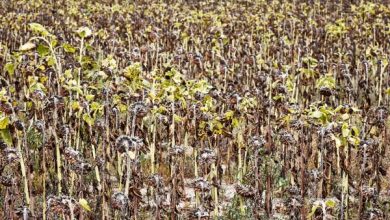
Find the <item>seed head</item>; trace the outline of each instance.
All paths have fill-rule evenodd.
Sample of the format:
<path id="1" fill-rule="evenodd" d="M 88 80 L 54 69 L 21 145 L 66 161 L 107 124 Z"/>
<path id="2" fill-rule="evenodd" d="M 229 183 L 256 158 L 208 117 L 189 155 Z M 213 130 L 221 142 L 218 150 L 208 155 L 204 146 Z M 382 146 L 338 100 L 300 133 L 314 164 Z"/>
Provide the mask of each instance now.
<path id="1" fill-rule="evenodd" d="M 122 192 L 115 192 L 111 197 L 111 205 L 113 209 L 120 210 L 124 210 L 128 206 L 129 200 L 127 196 Z"/>
<path id="2" fill-rule="evenodd" d="M 235 189 L 237 193 L 241 196 L 248 198 L 252 198 L 255 197 L 256 193 L 256 191 L 254 187 L 248 185 L 236 184 Z"/>
<path id="3" fill-rule="evenodd" d="M 133 151 L 140 150 L 144 147 L 143 140 L 140 138 L 135 136 L 133 137 L 128 136 L 124 135 L 120 135 L 116 140 L 115 146 L 117 150 L 121 153 L 123 153 L 129 151 Z"/>

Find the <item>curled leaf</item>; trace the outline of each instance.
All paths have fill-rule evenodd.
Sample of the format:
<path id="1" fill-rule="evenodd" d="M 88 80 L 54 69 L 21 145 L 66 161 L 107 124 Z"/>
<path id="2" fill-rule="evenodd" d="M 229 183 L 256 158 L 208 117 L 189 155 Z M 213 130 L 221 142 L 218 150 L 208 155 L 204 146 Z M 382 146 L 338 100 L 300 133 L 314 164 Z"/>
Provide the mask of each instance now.
<path id="1" fill-rule="evenodd" d="M 95 121 L 89 114 L 85 113 L 84 113 L 82 117 L 85 122 L 90 126 L 93 126 Z"/>
<path id="2" fill-rule="evenodd" d="M 45 36 L 49 35 L 49 33 L 45 27 L 38 23 L 30 23 L 29 25 L 31 30 L 40 34 L 43 36 Z"/>
<path id="3" fill-rule="evenodd" d="M 315 111 L 310 113 L 310 117 L 315 118 L 321 118 L 323 114 L 321 111 Z"/>
<path id="4" fill-rule="evenodd" d="M 90 29 L 87 27 L 80 27 L 77 31 L 77 32 L 81 38 L 86 38 L 92 35 L 92 33 L 91 29 Z"/>
<path id="5" fill-rule="evenodd" d="M 29 41 L 30 42 L 28 42 L 24 44 L 19 47 L 19 51 L 27 51 L 35 48 L 36 46 L 35 44 Z"/>
<path id="6" fill-rule="evenodd" d="M 6 129 L 8 127 L 9 123 L 9 117 L 5 116 L 6 117 L 1 117 L 0 120 L 0 129 Z"/>
<path id="7" fill-rule="evenodd" d="M 81 207 L 87 211 L 92 211 L 91 208 L 88 203 L 87 200 L 86 200 L 82 198 L 80 200 L 79 198 L 79 203 Z"/>
<path id="8" fill-rule="evenodd" d="M 327 201 L 326 199 L 325 205 L 330 208 L 331 208 L 335 207 L 336 203 L 333 199 L 328 199 Z"/>

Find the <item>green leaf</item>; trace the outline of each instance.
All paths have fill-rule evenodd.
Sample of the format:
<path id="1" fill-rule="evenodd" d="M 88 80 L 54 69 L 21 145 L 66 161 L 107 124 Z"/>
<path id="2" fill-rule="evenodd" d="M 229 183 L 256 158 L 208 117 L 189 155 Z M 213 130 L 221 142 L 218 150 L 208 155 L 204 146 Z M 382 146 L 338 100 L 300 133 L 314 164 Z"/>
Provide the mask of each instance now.
<path id="1" fill-rule="evenodd" d="M 351 116 L 347 113 L 343 114 L 342 113 L 341 117 L 344 121 L 349 119 L 350 117 Z"/>
<path id="2" fill-rule="evenodd" d="M 85 96 L 87 101 L 92 101 L 94 99 L 95 95 L 93 95 L 89 94 Z"/>
<path id="3" fill-rule="evenodd" d="M 39 44 L 37 48 L 38 54 L 41 56 L 45 56 L 49 54 L 49 48 L 47 46 L 40 44 Z"/>
<path id="4" fill-rule="evenodd" d="M 314 205 L 311 209 L 310 213 L 308 215 L 309 218 L 311 218 L 319 207 L 321 206 L 318 205 Z"/>
<path id="5" fill-rule="evenodd" d="M 5 69 L 11 77 L 12 75 L 13 77 L 16 68 L 14 63 L 9 63 L 5 64 Z"/>
<path id="6" fill-rule="evenodd" d="M 71 45 L 67 43 L 63 43 L 65 44 L 62 44 L 62 48 L 63 47 L 65 52 L 70 53 L 74 53 L 76 52 L 76 48 Z"/>
<path id="7" fill-rule="evenodd" d="M 178 122 L 182 122 L 183 120 L 183 118 L 176 114 L 173 115 L 174 121 L 178 123 Z"/>
<path id="8" fill-rule="evenodd" d="M 102 60 L 102 66 L 110 69 L 111 70 L 115 70 L 117 67 L 117 62 L 112 55 L 109 55 L 106 59 Z"/>
<path id="9" fill-rule="evenodd" d="M 9 117 L 7 116 L 2 116 L 0 119 L 0 129 L 3 130 L 1 129 L 6 129 L 8 127 L 9 123 Z"/>
<path id="10" fill-rule="evenodd" d="M 232 127 L 235 128 L 239 127 L 240 123 L 238 119 L 237 118 L 233 118 L 232 121 Z"/>
<path id="11" fill-rule="evenodd" d="M 94 124 L 94 120 L 89 114 L 85 113 L 82 115 L 83 120 L 90 126 L 93 126 Z"/>
<path id="12" fill-rule="evenodd" d="M 332 136 L 332 138 L 335 142 L 337 148 L 339 148 L 342 144 L 342 143 L 339 137 L 336 137 L 336 136 L 332 134 L 331 138 Z"/>
<path id="13" fill-rule="evenodd" d="M 311 112 L 309 116 L 313 118 L 317 118 L 317 119 L 322 117 L 323 115 L 324 114 L 320 111 L 316 110 L 317 111 Z"/>
<path id="14" fill-rule="evenodd" d="M 4 129 L 0 130 L 0 136 L 3 141 L 9 146 L 12 146 L 13 144 L 12 137 L 10 133 L 9 129 Z"/>
<path id="15" fill-rule="evenodd" d="M 230 120 L 234 115 L 234 111 L 230 110 L 228 110 L 224 115 L 226 119 Z"/>
<path id="16" fill-rule="evenodd" d="M 390 88 L 388 88 L 385 93 L 390 96 Z"/>
<path id="17" fill-rule="evenodd" d="M 50 43 L 53 49 L 54 48 L 57 46 L 58 42 L 57 40 L 53 39 Z"/>
<path id="18" fill-rule="evenodd" d="M 92 102 L 91 105 L 91 110 L 94 111 L 99 111 L 103 110 L 103 105 L 99 104 L 101 103 L 96 102 Z"/>
<path id="19" fill-rule="evenodd" d="M 342 107 L 344 106 L 340 105 L 335 109 L 334 108 L 334 112 L 337 113 L 338 112 L 342 109 L 344 108 Z"/>
<path id="20" fill-rule="evenodd" d="M 34 32 L 41 34 L 42 36 L 46 36 L 50 34 L 49 33 L 45 27 L 38 23 L 30 23 L 29 25 L 31 30 Z"/>
<path id="21" fill-rule="evenodd" d="M 348 127 L 348 124 L 346 123 L 345 122 L 342 126 L 342 136 L 344 137 L 348 137 L 350 133 L 350 131 Z"/>
<path id="22" fill-rule="evenodd" d="M 53 57 L 50 56 L 47 60 L 47 64 L 50 66 L 54 66 L 55 65 L 55 61 Z"/>
<path id="23" fill-rule="evenodd" d="M 77 101 L 72 101 L 70 104 L 73 110 L 77 110 L 81 108 L 80 103 Z"/>
<path id="24" fill-rule="evenodd" d="M 360 131 L 356 126 L 354 126 L 351 128 L 354 133 L 353 133 L 355 137 L 359 137 Z"/>
<path id="25" fill-rule="evenodd" d="M 66 79 L 70 79 L 73 78 L 72 71 L 71 69 L 67 69 L 66 71 L 65 69 L 64 76 Z"/>
<path id="26" fill-rule="evenodd" d="M 92 33 L 91 29 L 90 29 L 87 27 L 80 27 L 77 31 L 78 35 L 82 38 L 84 38 L 88 37 L 92 35 Z"/>
<path id="27" fill-rule="evenodd" d="M 360 139 L 357 137 L 349 137 L 348 140 L 348 142 L 355 146 L 356 147 L 360 145 Z"/>
<path id="28" fill-rule="evenodd" d="M 334 208 L 336 204 L 336 202 L 332 199 L 328 199 L 327 201 L 326 199 L 325 205 L 330 208 Z"/>
<path id="29" fill-rule="evenodd" d="M 309 66 L 309 68 L 313 68 L 317 66 L 318 64 L 318 63 L 317 59 L 316 59 L 312 57 L 305 57 L 301 60 Z"/>
<path id="30" fill-rule="evenodd" d="M 314 78 L 317 74 L 317 72 L 312 69 L 305 68 L 301 68 L 297 70 L 302 74 L 303 74 L 304 77 L 309 78 Z"/>
<path id="31" fill-rule="evenodd" d="M 35 44 L 29 41 L 29 42 L 26 43 L 20 46 L 18 50 L 21 51 L 27 51 L 35 48 L 36 46 Z"/>
<path id="32" fill-rule="evenodd" d="M 88 203 L 87 200 L 86 200 L 82 198 L 80 198 L 79 201 L 80 206 L 87 211 L 92 211 L 91 208 Z"/>
<path id="33" fill-rule="evenodd" d="M 207 94 L 211 88 L 214 88 L 205 80 L 200 80 L 200 81 L 194 84 L 194 89 L 193 89 L 194 91 L 192 92 L 199 92 L 205 94 Z"/>
<path id="34" fill-rule="evenodd" d="M 327 88 L 334 89 L 336 85 L 335 78 L 331 75 L 326 75 L 317 80 L 316 85 L 317 88 L 325 87 Z"/>

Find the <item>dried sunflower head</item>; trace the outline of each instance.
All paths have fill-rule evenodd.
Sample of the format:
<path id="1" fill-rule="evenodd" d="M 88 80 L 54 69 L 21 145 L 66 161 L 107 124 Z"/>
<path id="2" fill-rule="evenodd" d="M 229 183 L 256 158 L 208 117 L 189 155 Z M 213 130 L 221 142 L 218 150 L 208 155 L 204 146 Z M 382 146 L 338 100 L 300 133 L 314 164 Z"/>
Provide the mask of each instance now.
<path id="1" fill-rule="evenodd" d="M 50 195 L 47 200 L 47 203 L 48 211 L 55 214 L 62 214 L 69 215 L 73 209 L 74 214 L 79 209 L 77 201 L 73 198 L 69 196 L 64 195 L 60 196 L 56 196 Z"/>
<path id="2" fill-rule="evenodd" d="M 45 124 L 44 121 L 43 121 L 37 120 L 39 121 L 35 121 L 34 125 L 36 129 L 40 132 L 43 132 L 45 128 Z"/>
<path id="3" fill-rule="evenodd" d="M 292 197 L 287 200 L 287 204 L 286 204 L 288 208 L 288 209 L 292 210 L 297 208 L 302 207 L 303 203 L 303 200 L 299 197 L 295 196 L 293 197 Z"/>
<path id="4" fill-rule="evenodd" d="M 81 159 L 81 153 L 79 151 L 75 150 L 74 149 L 70 147 L 66 147 L 64 150 L 64 156 L 67 161 L 72 164 L 78 163 Z"/>
<path id="5" fill-rule="evenodd" d="M 57 108 L 61 108 L 63 107 L 65 102 L 64 101 L 64 97 L 56 95 L 53 96 L 49 98 L 45 101 L 45 108 L 47 108 L 51 109 L 57 107 Z"/>
<path id="6" fill-rule="evenodd" d="M 132 104 L 131 109 L 132 113 L 138 116 L 138 117 L 142 117 L 146 115 L 148 111 L 148 108 L 146 104 L 142 102 L 136 102 Z"/>
<path id="7" fill-rule="evenodd" d="M 15 210 L 15 214 L 19 217 L 23 219 L 28 219 L 29 217 L 33 217 L 31 212 L 27 206 L 21 206 L 23 207 L 19 207 Z"/>
<path id="8" fill-rule="evenodd" d="M 255 197 L 256 193 L 256 189 L 253 187 L 248 185 L 236 184 L 235 189 L 238 195 L 239 193 L 239 195 L 247 198 L 251 198 Z"/>
<path id="9" fill-rule="evenodd" d="M 70 127 L 68 126 L 70 125 L 65 124 L 63 125 L 59 128 L 58 135 L 60 136 L 58 137 L 65 138 L 69 137 L 69 135 L 71 131 Z"/>
<path id="10" fill-rule="evenodd" d="M 372 199 L 377 197 L 378 195 L 377 189 L 373 187 L 367 186 L 363 186 L 361 192 L 363 196 L 364 197 L 368 199 Z"/>
<path id="11" fill-rule="evenodd" d="M 275 213 L 284 214 L 288 211 L 287 210 L 286 201 L 284 199 L 280 198 L 274 198 L 272 202 L 272 208 Z"/>
<path id="12" fill-rule="evenodd" d="M 183 146 L 176 146 L 172 147 L 169 151 L 169 155 L 172 156 L 180 156 L 184 155 L 184 153 L 185 151 Z"/>
<path id="13" fill-rule="evenodd" d="M 6 114 L 12 114 L 12 113 L 14 110 L 13 106 L 9 103 L 4 101 L 0 101 L 0 111 L 5 113 Z"/>
<path id="14" fill-rule="evenodd" d="M 144 146 L 143 141 L 141 138 L 135 136 L 133 137 L 128 136 L 124 135 L 120 135 L 116 140 L 115 146 L 117 150 L 121 153 L 123 153 L 129 151 L 134 151 L 143 149 Z"/>
<path id="15" fill-rule="evenodd" d="M 128 196 L 126 195 L 122 192 L 115 192 L 111 197 L 111 205 L 113 209 L 119 210 L 123 210 L 127 208 L 129 201 Z"/>
<path id="16" fill-rule="evenodd" d="M 204 149 L 200 152 L 200 156 L 199 154 L 198 159 L 199 163 L 204 164 L 210 164 L 215 162 L 217 158 L 217 157 L 214 151 L 210 149 Z"/>
<path id="17" fill-rule="evenodd" d="M 301 193 L 299 188 L 295 185 L 291 186 L 287 188 L 287 192 L 292 196 L 299 196 L 300 194 Z"/>
<path id="18" fill-rule="evenodd" d="M 103 118 L 100 118 L 96 120 L 94 125 L 99 132 L 103 132 L 105 128 L 105 122 Z"/>
<path id="19" fill-rule="evenodd" d="M 385 219 L 384 216 L 384 214 L 382 210 L 378 208 L 369 208 L 364 212 L 363 217 L 363 219 L 372 220 L 380 220 Z"/>
<path id="20" fill-rule="evenodd" d="M 294 144 L 295 142 L 295 140 L 292 134 L 286 131 L 282 131 L 278 134 L 280 135 L 280 139 L 283 144 Z"/>
<path id="21" fill-rule="evenodd" d="M 79 161 L 76 163 L 71 165 L 71 169 L 77 172 L 78 173 L 82 174 L 86 174 L 90 172 L 91 170 L 92 172 L 92 168 L 91 164 L 85 162 Z"/>
<path id="22" fill-rule="evenodd" d="M 9 147 L 3 150 L 3 155 L 8 162 L 9 163 L 11 164 L 19 160 L 20 158 L 19 152 L 18 152 L 16 148 L 11 148 Z"/>
<path id="23" fill-rule="evenodd" d="M 148 178 L 147 182 L 150 186 L 157 187 L 161 187 L 163 184 L 163 179 L 160 175 L 156 174 L 153 175 L 149 177 Z"/>
<path id="24" fill-rule="evenodd" d="M 199 207 L 192 212 L 191 215 L 193 218 L 202 219 L 208 219 L 210 215 L 210 212 L 207 210 L 202 206 Z"/>
<path id="25" fill-rule="evenodd" d="M 23 131 L 25 128 L 25 126 L 23 122 L 19 120 L 18 120 L 13 123 L 13 124 L 16 129 L 20 131 Z"/>
<path id="26" fill-rule="evenodd" d="M 7 187 L 11 187 L 13 184 L 13 180 L 11 176 L 6 176 L 2 175 L 1 177 L 0 175 L 0 184 Z"/>
<path id="27" fill-rule="evenodd" d="M 298 130 L 302 128 L 303 127 L 303 123 L 302 120 L 298 119 L 294 119 L 290 121 L 290 126 L 295 129 Z"/>
<path id="28" fill-rule="evenodd" d="M 257 149 L 257 148 L 261 148 L 265 146 L 264 145 L 266 142 L 263 136 L 255 136 L 251 138 L 251 143 L 253 146 L 253 147 Z"/>
<path id="29" fill-rule="evenodd" d="M 375 118 L 376 124 L 380 126 L 381 127 L 383 127 L 387 118 L 388 118 L 389 114 L 389 113 L 388 109 L 384 106 L 382 106 L 378 107 L 375 111 Z"/>
<path id="30" fill-rule="evenodd" d="M 197 191 L 205 192 L 210 190 L 211 188 L 211 184 L 206 180 L 202 178 L 196 178 L 198 179 L 194 179 L 190 185 L 193 188 Z"/>
<path id="31" fill-rule="evenodd" d="M 331 89 L 327 87 L 321 87 L 320 90 L 320 94 L 324 96 L 328 96 L 326 97 L 333 95 L 334 93 L 335 92 Z"/>
<path id="32" fill-rule="evenodd" d="M 315 182 L 319 180 L 322 174 L 322 172 L 317 169 L 311 169 L 313 170 L 309 170 L 308 173 L 308 177 L 310 178 L 311 182 Z"/>
<path id="33" fill-rule="evenodd" d="M 32 98 L 33 98 L 37 100 L 41 101 L 45 99 L 45 94 L 42 90 L 36 89 L 32 94 Z"/>
<path id="34" fill-rule="evenodd" d="M 9 146 L 2 140 L 0 140 L 0 149 L 3 150 L 7 148 Z"/>

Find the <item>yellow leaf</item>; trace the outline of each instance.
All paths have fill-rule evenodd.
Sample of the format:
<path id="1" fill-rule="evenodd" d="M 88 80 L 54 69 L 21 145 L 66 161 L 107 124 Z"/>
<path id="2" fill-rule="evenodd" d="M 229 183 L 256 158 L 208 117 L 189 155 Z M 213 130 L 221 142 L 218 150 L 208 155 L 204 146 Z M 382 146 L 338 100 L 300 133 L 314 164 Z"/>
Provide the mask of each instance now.
<path id="1" fill-rule="evenodd" d="M 45 36 L 49 35 L 49 33 L 45 27 L 38 23 L 30 23 L 29 25 L 31 30 L 40 34 L 43 36 Z"/>
<path id="2" fill-rule="evenodd" d="M 71 106 L 73 110 L 77 110 L 80 109 L 80 105 L 78 101 L 72 101 L 71 104 Z"/>
<path id="3" fill-rule="evenodd" d="M 312 216 L 313 216 L 317 209 L 321 207 L 317 205 L 314 205 L 311 210 L 308 216 L 310 219 L 311 217 Z"/>
<path id="4" fill-rule="evenodd" d="M 1 117 L 0 120 L 0 129 L 6 129 L 9 123 L 9 117 Z"/>
<path id="5" fill-rule="evenodd" d="M 342 126 L 342 136 L 344 137 L 348 137 L 350 135 L 350 131 L 348 127 L 348 124 L 344 123 Z"/>
<path id="6" fill-rule="evenodd" d="M 88 203 L 87 200 L 86 200 L 82 198 L 80 200 L 79 198 L 79 203 L 83 209 L 87 210 L 88 211 L 92 211 L 91 208 Z"/>
<path id="7" fill-rule="evenodd" d="M 88 27 L 80 27 L 77 31 L 77 32 L 81 38 L 85 38 L 91 36 L 92 34 L 91 28 L 90 30 Z"/>
<path id="8" fill-rule="evenodd" d="M 36 46 L 35 44 L 31 42 L 28 42 L 24 44 L 19 47 L 19 51 L 27 51 L 32 49 L 36 47 Z"/>
<path id="9" fill-rule="evenodd" d="M 339 148 L 342 144 L 340 138 L 339 138 L 332 134 L 332 138 L 335 142 L 337 148 Z"/>
<path id="10" fill-rule="evenodd" d="M 86 100 L 89 101 L 93 100 L 95 96 L 93 95 L 86 95 Z"/>
<path id="11" fill-rule="evenodd" d="M 344 120 L 348 120 L 350 117 L 351 116 L 347 113 L 346 113 L 342 115 L 341 114 L 341 118 Z"/>
<path id="12" fill-rule="evenodd" d="M 136 158 L 136 154 L 132 151 L 128 151 L 128 155 L 130 159 L 134 160 Z"/>
<path id="13" fill-rule="evenodd" d="M 336 203 L 334 200 L 330 199 L 328 200 L 326 200 L 325 204 L 326 206 L 331 208 L 335 207 Z"/>
<path id="14" fill-rule="evenodd" d="M 226 113 L 225 111 L 225 115 L 224 115 L 228 120 L 232 118 L 234 115 L 234 111 L 230 110 L 229 109 Z"/>
<path id="15" fill-rule="evenodd" d="M 94 125 L 94 121 L 95 121 L 89 114 L 85 113 L 84 113 L 82 117 L 85 122 L 90 126 L 93 126 Z"/>
<path id="16" fill-rule="evenodd" d="M 321 111 L 315 111 L 310 113 L 310 117 L 315 118 L 321 118 L 323 114 Z"/>
<path id="17" fill-rule="evenodd" d="M 183 118 L 178 115 L 174 114 L 173 117 L 175 122 L 182 122 L 183 120 Z"/>

